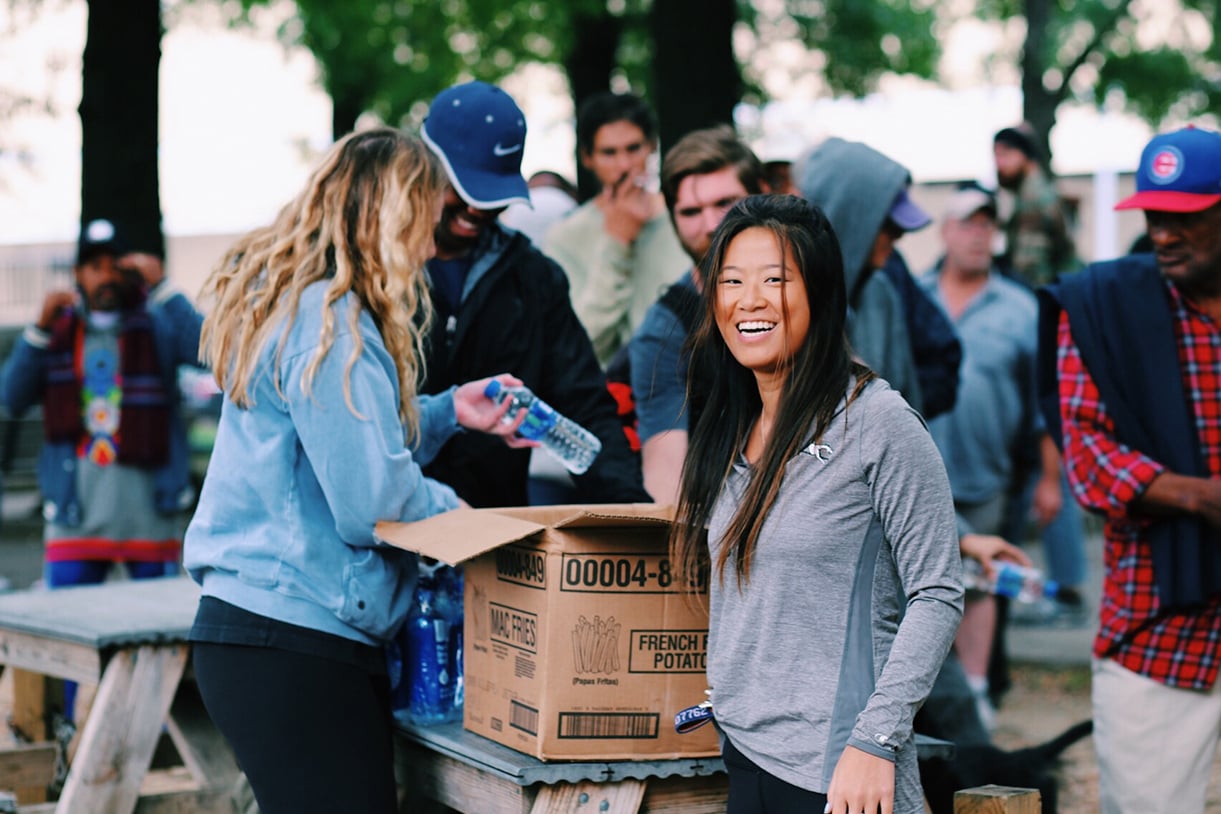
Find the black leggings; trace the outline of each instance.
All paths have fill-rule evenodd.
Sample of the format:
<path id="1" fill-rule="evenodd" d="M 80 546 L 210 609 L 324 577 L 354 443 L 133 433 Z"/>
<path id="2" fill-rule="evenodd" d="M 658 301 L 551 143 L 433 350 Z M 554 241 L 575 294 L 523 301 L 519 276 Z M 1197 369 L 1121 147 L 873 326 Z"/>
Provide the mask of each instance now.
<path id="1" fill-rule="evenodd" d="M 239 765 L 247 775 L 262 814 L 338 814 L 342 812 L 393 814 L 397 809 L 393 762 L 393 741 L 388 679 L 342 662 L 280 649 L 195 642 L 193 648 L 194 671 L 207 711 L 233 749 Z"/>
<path id="2" fill-rule="evenodd" d="M 802 789 L 775 777 L 759 767 L 739 752 L 728 739 L 724 737 L 722 755 L 728 775 L 729 785 L 727 814 L 822 814 L 827 801 L 826 795 Z"/>

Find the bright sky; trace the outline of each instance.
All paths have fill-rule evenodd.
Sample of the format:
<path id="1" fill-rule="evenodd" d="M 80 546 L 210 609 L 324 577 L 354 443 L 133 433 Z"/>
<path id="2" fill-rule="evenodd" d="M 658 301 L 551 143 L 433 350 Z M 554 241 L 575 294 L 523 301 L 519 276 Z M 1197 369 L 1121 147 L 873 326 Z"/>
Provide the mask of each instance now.
<path id="1" fill-rule="evenodd" d="M 316 85 L 314 60 L 307 52 L 288 52 L 274 39 L 275 15 L 264 15 L 263 31 L 226 29 L 217 10 L 205 4 L 185 7 L 179 5 L 180 20 L 172 21 L 162 43 L 160 121 L 161 200 L 166 232 L 180 234 L 239 232 L 267 221 L 301 186 L 315 153 L 330 142 L 330 101 Z M 74 0 L 61 4 L 44 3 L 37 17 L 0 43 L 0 75 L 5 83 L 26 80 L 22 88 L 33 95 L 50 89 L 58 116 L 27 115 L 7 124 L 6 143 L 15 143 L 29 151 L 29 167 L 0 163 L 0 243 L 74 239 L 79 224 L 80 126 L 76 111 L 81 92 L 80 69 L 86 22 L 86 2 Z M 0 31 L 10 10 L 0 4 Z M 49 72 L 47 60 L 59 61 L 63 68 Z"/>
<path id="2" fill-rule="evenodd" d="M 316 84 L 316 67 L 308 52 L 288 51 L 275 40 L 275 26 L 292 7 L 283 3 L 261 17 L 258 29 L 226 29 L 218 11 L 207 4 L 178 4 L 164 41 L 161 71 L 161 196 L 166 231 L 175 235 L 234 233 L 265 223 L 301 187 L 315 157 L 330 141 L 330 102 Z M 35 4 L 36 11 L 13 11 L 10 4 L 0 4 L 0 33 L 0 49 L 0 85 L 53 101 L 57 116 L 24 115 L 5 123 L 4 144 L 24 148 L 28 163 L 0 160 L 0 244 L 74 240 L 79 220 L 80 128 L 77 115 L 86 12 L 85 0 Z M 951 92 L 924 82 L 895 78 L 867 100 L 809 100 L 810 93 L 797 86 L 792 100 L 774 103 L 763 111 L 741 109 L 738 122 L 745 134 L 766 133 L 754 142 L 761 152 L 793 154 L 829 134 L 865 142 L 910 167 L 916 181 L 991 177 L 991 134 L 1021 118 L 1020 94 L 1016 87 L 977 87 Z M 1151 131 L 1137 120 L 1080 109 L 1063 109 L 1052 141 L 1059 173 L 1071 174 L 1106 168 L 1132 170 Z M 545 167 L 573 175 L 572 110 L 557 72 L 537 67 L 504 83 L 526 111 L 530 132 L 522 165 L 526 174 Z"/>

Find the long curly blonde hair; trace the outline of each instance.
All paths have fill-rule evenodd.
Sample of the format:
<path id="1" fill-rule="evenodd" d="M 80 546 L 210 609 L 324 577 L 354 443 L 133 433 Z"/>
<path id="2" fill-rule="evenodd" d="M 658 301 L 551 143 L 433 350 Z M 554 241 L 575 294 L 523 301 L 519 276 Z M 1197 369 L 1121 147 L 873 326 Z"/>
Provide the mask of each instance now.
<path id="1" fill-rule="evenodd" d="M 273 224 L 250 232 L 233 245 L 208 277 L 202 296 L 208 310 L 201 336 L 201 358 L 211 366 L 222 389 L 240 408 L 253 405 L 252 386 L 258 372 L 259 355 L 269 338 L 284 324 L 276 349 L 273 377 L 280 395 L 279 368 L 284 342 L 297 315 L 302 291 L 316 281 L 327 280 L 318 348 L 300 382 L 303 393 L 309 397 L 317 370 L 331 348 L 336 328 L 332 305 L 350 291 L 356 295 L 347 317 L 355 344 L 344 371 L 344 398 L 349 411 L 360 418 L 350 390 L 350 372 L 364 349 L 357 327 L 361 309 L 370 311 L 399 375 L 399 412 L 409 441 L 418 435 L 417 386 L 423 374 L 423 345 L 431 312 L 423 266 L 433 251 L 433 233 L 445 176 L 437 161 L 419 139 L 394 128 L 377 128 L 347 135 L 331 148 L 311 176 L 305 189 L 279 213 Z"/>

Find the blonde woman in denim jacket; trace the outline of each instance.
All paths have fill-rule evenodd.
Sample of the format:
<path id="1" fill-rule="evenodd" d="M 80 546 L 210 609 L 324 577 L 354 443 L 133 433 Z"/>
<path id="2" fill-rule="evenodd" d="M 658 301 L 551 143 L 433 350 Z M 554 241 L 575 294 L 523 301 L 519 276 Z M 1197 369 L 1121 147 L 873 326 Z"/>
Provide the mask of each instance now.
<path id="1" fill-rule="evenodd" d="M 264 814 L 334 811 L 395 812 L 389 687 L 382 647 L 404 620 L 414 585 L 415 555 L 377 543 L 372 530 L 379 519 L 414 521 L 460 505 L 451 488 L 422 476 L 420 468 L 461 425 L 508 435 L 516 426 L 499 422 L 505 411 L 482 396 L 483 383 L 471 383 L 422 400 L 415 397 L 428 304 L 422 265 L 430 255 L 445 176 L 419 140 L 385 127 L 353 134 L 333 146 L 298 197 L 284 208 L 272 225 L 247 234 L 222 259 L 204 290 L 209 307 L 200 345 L 225 394 L 216 442 L 199 505 L 185 538 L 185 565 L 203 592 L 192 635 L 195 673 L 209 714 L 233 747 Z"/>

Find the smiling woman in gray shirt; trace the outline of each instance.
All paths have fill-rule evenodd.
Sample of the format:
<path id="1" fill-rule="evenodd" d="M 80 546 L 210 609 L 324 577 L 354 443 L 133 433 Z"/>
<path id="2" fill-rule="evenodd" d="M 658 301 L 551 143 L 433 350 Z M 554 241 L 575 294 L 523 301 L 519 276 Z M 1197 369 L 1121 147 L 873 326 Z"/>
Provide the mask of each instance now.
<path id="1" fill-rule="evenodd" d="M 884 382 L 852 358 L 844 336 L 846 296 L 839 246 L 822 211 L 792 196 L 752 196 L 727 213 L 705 262 L 705 315 L 696 335 L 695 358 L 712 374 L 712 390 L 692 436 L 684 468 L 672 548 L 684 569 L 711 568 L 708 676 L 730 782 L 729 814 L 826 810 L 832 814 L 917 814 L 924 811 L 911 724 L 948 651 L 962 613 L 962 592 L 955 517 L 945 469 L 921 418 Z"/>

